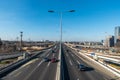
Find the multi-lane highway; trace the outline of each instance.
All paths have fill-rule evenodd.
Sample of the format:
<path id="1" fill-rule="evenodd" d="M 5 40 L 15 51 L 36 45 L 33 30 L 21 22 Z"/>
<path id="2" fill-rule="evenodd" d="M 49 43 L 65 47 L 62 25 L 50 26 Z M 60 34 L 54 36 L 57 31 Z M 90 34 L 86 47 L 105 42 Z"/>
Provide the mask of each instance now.
<path id="1" fill-rule="evenodd" d="M 57 62 L 55 63 L 48 62 L 44 62 L 43 57 L 47 57 L 51 59 L 51 58 L 55 57 L 58 58 L 59 50 L 59 46 L 55 47 L 54 48 L 47 51 L 39 56 L 37 56 L 39 57 L 29 62 L 18 69 L 14 71 L 1 79 L 4 80 L 56 80 L 56 74 L 57 66 Z M 51 51 L 54 50 L 54 53 Z"/>
<path id="2" fill-rule="evenodd" d="M 65 80 L 115 80 L 115 76 L 112 74 L 110 74 L 110 72 L 97 65 L 94 64 L 87 59 L 86 59 L 82 56 L 77 53 L 69 48 L 65 46 L 63 46 L 62 51 L 65 62 L 64 63 L 65 67 L 64 65 L 65 71 L 64 69 L 65 75 Z M 81 64 L 79 63 L 83 64 L 88 67 L 86 70 L 87 71 L 79 71 L 77 67 L 78 64 Z"/>
<path id="3" fill-rule="evenodd" d="M 62 56 L 61 62 L 62 68 L 60 68 L 61 70 L 61 75 L 63 75 L 61 79 L 64 80 L 116 80 L 115 77 L 116 79 L 115 75 L 114 75 L 107 70 L 106 70 L 100 66 L 99 66 L 96 64 L 90 61 L 83 56 L 79 54 L 73 50 L 63 44 L 62 47 L 62 52 L 61 56 Z M 51 58 L 56 57 L 58 60 L 59 54 L 59 45 L 60 44 L 56 45 L 57 46 L 53 48 L 46 51 L 38 56 L 37 58 L 30 61 L 24 65 L 14 71 L 2 78 L 0 80 L 56 80 L 56 76 L 58 75 L 57 72 L 57 64 L 60 62 L 52 63 L 50 62 L 52 61 L 46 62 L 44 62 L 43 57 L 47 57 L 51 59 Z M 79 71 L 79 69 L 77 67 L 78 63 L 79 65 L 80 63 L 86 65 L 84 66 L 88 66 L 87 67 L 86 71 Z M 55 52 L 51 51 L 54 50 Z"/>

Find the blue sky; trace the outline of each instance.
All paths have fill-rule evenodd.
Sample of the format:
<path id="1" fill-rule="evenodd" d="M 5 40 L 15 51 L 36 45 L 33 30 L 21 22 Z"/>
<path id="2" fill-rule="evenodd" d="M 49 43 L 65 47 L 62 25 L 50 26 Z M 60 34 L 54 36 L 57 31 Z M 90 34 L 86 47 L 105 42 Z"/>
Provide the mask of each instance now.
<path id="1" fill-rule="evenodd" d="M 71 13 L 67 12 L 63 13 L 63 40 L 76 41 L 99 41 L 105 38 L 105 35 L 114 35 L 114 27 L 120 25 L 120 0 L 0 0 L 0 35 L 1 39 L 6 40 L 15 40 L 17 36 L 18 38 L 21 30 L 22 31 L 24 32 L 24 36 L 23 38 L 24 40 L 28 40 L 29 38 L 32 40 L 47 40 L 45 39 L 52 40 L 59 40 L 60 33 L 59 26 L 60 17 L 58 13 L 57 12 L 62 11 L 67 11 L 73 9 L 77 11 L 73 13 Z M 50 13 L 46 12 L 49 10 L 55 10 L 56 12 L 57 13 Z M 104 33 L 107 32 L 107 34 Z"/>

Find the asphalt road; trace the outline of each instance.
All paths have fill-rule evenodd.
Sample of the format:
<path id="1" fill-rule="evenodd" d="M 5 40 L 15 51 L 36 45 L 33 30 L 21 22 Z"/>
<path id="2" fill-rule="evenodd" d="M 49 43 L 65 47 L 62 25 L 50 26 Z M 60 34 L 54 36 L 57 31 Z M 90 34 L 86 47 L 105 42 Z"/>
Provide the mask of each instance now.
<path id="1" fill-rule="evenodd" d="M 64 71 L 62 71 L 64 75 L 64 80 L 116 80 L 114 76 L 109 71 L 105 70 L 101 67 L 91 62 L 87 59 L 77 53 L 64 45 L 62 45 L 62 58 L 64 59 L 62 59 Z M 52 50 L 48 50 L 44 53 L 38 56 L 39 57 L 35 59 L 31 61 L 30 61 L 24 65 L 22 66 L 18 69 L 12 72 L 6 76 L 1 79 L 0 80 L 56 80 L 57 64 L 59 62 L 53 63 L 49 62 L 45 62 L 43 61 L 43 57 L 47 57 L 51 59 L 51 58 L 55 57 L 58 58 L 59 51 L 59 47 L 58 46 L 60 45 L 57 45 L 57 47 L 52 49 L 56 52 L 54 53 L 53 54 Z M 89 68 L 85 71 L 79 71 L 77 67 L 77 66 L 79 63 L 83 64 Z"/>
<path id="2" fill-rule="evenodd" d="M 48 51 L 42 54 L 35 59 L 27 63 L 18 69 L 12 72 L 6 76 L 1 79 L 0 80 L 55 80 L 56 76 L 57 64 L 59 62 L 54 63 L 48 62 L 44 62 L 43 57 L 47 57 L 51 59 L 51 58 L 55 57 L 58 58 L 59 51 L 59 47 L 55 47 L 57 48 L 53 48 L 53 49 Z M 56 52 L 54 54 L 52 51 L 53 50 Z"/>
<path id="3" fill-rule="evenodd" d="M 64 72 L 65 76 L 65 80 L 116 80 L 115 78 L 117 77 L 111 76 L 111 75 L 109 71 L 105 70 L 99 66 L 93 64 L 93 63 L 86 59 L 82 56 L 78 55 L 77 53 L 65 46 L 63 46 L 62 50 L 64 61 L 63 60 L 64 64 L 64 68 L 65 68 L 64 70 L 65 74 Z M 79 63 L 83 64 L 89 68 L 85 71 L 79 71 L 77 67 L 78 64 L 81 64 Z"/>

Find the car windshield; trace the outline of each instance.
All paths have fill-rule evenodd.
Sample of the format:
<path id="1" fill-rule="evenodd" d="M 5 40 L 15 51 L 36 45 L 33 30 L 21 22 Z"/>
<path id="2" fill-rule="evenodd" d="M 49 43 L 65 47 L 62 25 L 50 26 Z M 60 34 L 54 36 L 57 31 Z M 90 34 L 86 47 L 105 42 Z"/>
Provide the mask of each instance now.
<path id="1" fill-rule="evenodd" d="M 0 0 L 0 80 L 120 80 L 120 0 Z"/>

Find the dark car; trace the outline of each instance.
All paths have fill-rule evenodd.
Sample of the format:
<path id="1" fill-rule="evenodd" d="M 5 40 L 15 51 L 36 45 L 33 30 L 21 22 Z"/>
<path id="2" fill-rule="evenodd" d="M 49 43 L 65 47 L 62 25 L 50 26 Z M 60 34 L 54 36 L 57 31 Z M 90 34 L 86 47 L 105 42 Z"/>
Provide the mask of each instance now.
<path id="1" fill-rule="evenodd" d="M 55 53 L 54 49 L 53 51 L 52 49 L 52 53 Z"/>
<path id="2" fill-rule="evenodd" d="M 69 50 L 65 50 L 68 52 L 69 52 Z"/>
<path id="3" fill-rule="evenodd" d="M 51 61 L 52 63 L 57 62 L 57 59 L 56 58 L 52 58 Z"/>
<path id="4" fill-rule="evenodd" d="M 49 62 L 51 60 L 49 58 L 45 57 L 44 60 L 44 62 Z"/>
<path id="5" fill-rule="evenodd" d="M 78 69 L 81 71 L 85 71 L 86 70 L 86 66 L 82 64 L 78 64 Z"/>

